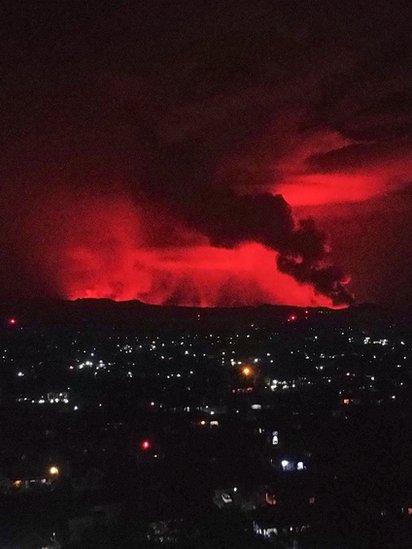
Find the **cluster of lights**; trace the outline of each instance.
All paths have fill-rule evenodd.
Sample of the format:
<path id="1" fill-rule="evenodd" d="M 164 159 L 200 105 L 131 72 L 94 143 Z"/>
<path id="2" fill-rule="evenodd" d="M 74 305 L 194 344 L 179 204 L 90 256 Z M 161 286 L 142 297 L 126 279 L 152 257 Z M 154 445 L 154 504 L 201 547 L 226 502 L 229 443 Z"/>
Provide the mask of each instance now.
<path id="1" fill-rule="evenodd" d="M 284 460 L 281 460 L 281 466 L 284 472 L 285 471 L 290 471 L 294 470 L 301 471 L 305 470 L 306 468 L 303 462 L 299 460 L 296 464 L 295 468 L 295 463 L 286 459 L 282 459 Z"/>
<path id="2" fill-rule="evenodd" d="M 270 388 L 272 391 L 276 391 L 280 389 L 285 390 L 290 389 L 290 388 L 294 389 L 296 388 L 296 384 L 295 380 L 290 381 L 273 379 Z M 312 383 L 308 382 L 306 383 L 309 385 Z"/>

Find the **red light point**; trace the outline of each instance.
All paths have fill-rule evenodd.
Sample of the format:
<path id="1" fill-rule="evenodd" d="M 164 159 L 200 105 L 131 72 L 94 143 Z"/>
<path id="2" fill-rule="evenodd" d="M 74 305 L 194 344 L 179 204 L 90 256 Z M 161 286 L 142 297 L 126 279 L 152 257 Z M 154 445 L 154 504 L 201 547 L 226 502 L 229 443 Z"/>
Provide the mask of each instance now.
<path id="1" fill-rule="evenodd" d="M 143 440 L 140 445 L 140 448 L 145 451 L 149 450 L 151 448 L 151 444 L 149 440 Z"/>
<path id="2" fill-rule="evenodd" d="M 293 314 L 289 315 L 289 316 L 287 320 L 289 321 L 287 322 L 293 322 L 297 320 L 297 315 Z"/>
<path id="3" fill-rule="evenodd" d="M 13 317 L 8 319 L 8 323 L 10 326 L 14 326 L 18 323 L 17 322 L 16 318 Z"/>

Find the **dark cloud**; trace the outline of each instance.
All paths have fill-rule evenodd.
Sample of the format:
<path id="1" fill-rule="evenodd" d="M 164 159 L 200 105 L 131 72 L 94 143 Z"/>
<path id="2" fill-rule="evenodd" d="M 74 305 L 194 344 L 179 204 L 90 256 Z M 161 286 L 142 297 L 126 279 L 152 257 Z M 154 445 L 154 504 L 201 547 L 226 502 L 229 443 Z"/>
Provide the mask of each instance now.
<path id="1" fill-rule="evenodd" d="M 408 42 L 410 33 L 407 2 L 315 2 L 237 2 L 124 2 L 116 6 L 94 1 L 82 4 L 26 2 L 24 8 L 12 4 L 4 18 L 3 108 L 0 113 L 2 153 L 0 163 L 3 191 L 2 214 L 3 287 L 14 284 L 10 271 L 17 270 L 23 288 L 30 293 L 61 291 L 51 275 L 38 270 L 36 252 L 45 238 L 42 231 L 18 230 L 27 218 L 51 217 L 41 203 L 59 204 L 44 199 L 59 193 L 116 197 L 125 193 L 141 211 L 146 227 L 159 212 L 155 230 L 148 230 L 144 242 L 151 247 L 183 246 L 201 236 L 217 247 L 230 247 L 253 240 L 278 252 L 278 268 L 338 302 L 348 300 L 345 272 L 331 264 L 328 238 L 313 221 L 298 221 L 287 203 L 356 201 L 386 192 L 409 181 L 410 161 L 408 103 Z M 343 265 L 353 272 L 352 255 L 333 252 Z M 335 249 L 341 247 L 341 237 L 332 239 Z M 36 268 L 39 273 L 35 284 L 29 281 Z M 182 294 L 180 286 L 173 295 Z"/>
<path id="2" fill-rule="evenodd" d="M 409 139 L 403 139 L 395 140 L 391 139 L 370 143 L 355 143 L 342 148 L 311 156 L 307 161 L 307 170 L 309 174 L 314 171 L 324 173 L 333 172 L 331 173 L 350 171 L 354 171 L 372 166 L 381 165 L 393 161 L 398 160 L 408 159 L 412 157 L 412 141 Z"/>
<path id="3" fill-rule="evenodd" d="M 412 214 L 412 184 L 402 189 L 357 203 L 342 204 L 333 208 L 326 205 L 308 208 L 302 208 L 301 215 L 315 215 L 319 223 L 328 233 L 332 241 L 340 244 L 333 247 L 332 254 L 335 261 L 339 263 L 350 256 L 352 279 L 351 286 L 359 300 L 383 303 L 392 307 L 405 308 L 411 306 L 412 300 L 410 279 L 412 272 L 412 263 L 410 249 L 412 234 L 410 221 Z"/>

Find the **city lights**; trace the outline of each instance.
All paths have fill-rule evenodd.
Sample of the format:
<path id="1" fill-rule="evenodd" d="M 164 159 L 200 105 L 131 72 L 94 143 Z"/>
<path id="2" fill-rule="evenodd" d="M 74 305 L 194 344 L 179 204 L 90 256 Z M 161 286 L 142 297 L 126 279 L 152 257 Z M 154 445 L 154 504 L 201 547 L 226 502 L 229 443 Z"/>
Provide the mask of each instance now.
<path id="1" fill-rule="evenodd" d="M 80 333 L 73 334 L 68 352 L 62 349 L 62 371 L 71 373 L 70 383 L 51 385 L 46 389 L 36 381 L 48 370 L 44 367 L 51 347 L 57 356 L 60 348 L 45 337 L 45 355 L 37 362 L 32 360 L 20 361 L 14 348 L 5 342 L 0 358 L 15 378 L 18 391 L 14 400 L 20 406 L 38 406 L 45 417 L 52 408 L 60 413 L 70 410 L 76 416 L 82 408 L 85 422 L 91 409 L 106 410 L 106 414 L 101 414 L 101 431 L 107 438 L 101 439 L 97 447 L 106 460 L 109 455 L 112 430 L 121 431 L 128 423 L 128 419 L 113 421 L 110 417 L 110 392 L 98 394 L 91 400 L 82 388 L 98 389 L 94 376 L 105 377 L 108 387 L 111 377 L 127 379 L 132 394 L 139 387 L 136 397 L 142 419 L 147 413 L 154 428 L 169 429 L 168 414 L 185 429 L 195 429 L 206 445 L 221 432 L 224 436 L 233 419 L 246 430 L 250 446 L 261 452 L 260 459 L 283 476 L 283 482 L 306 482 L 316 477 L 317 471 L 309 467 L 310 453 L 317 453 L 310 443 L 298 455 L 290 444 L 288 432 L 304 434 L 301 418 L 316 413 L 316 407 L 302 406 L 301 393 L 306 392 L 316 399 L 327 386 L 332 396 L 331 400 L 315 402 L 327 407 L 327 413 L 350 428 L 351 416 L 348 412 L 365 402 L 381 406 L 392 404 L 391 409 L 396 410 L 409 384 L 406 376 L 402 377 L 397 367 L 402 357 L 409 357 L 409 341 L 401 346 L 398 338 L 373 335 L 369 347 L 364 345 L 364 333 L 356 334 L 348 329 L 336 329 L 336 333 L 328 333 L 324 347 L 322 332 L 305 322 L 297 324 L 290 339 L 284 338 L 280 327 L 259 332 L 257 323 L 252 334 L 249 324 L 244 331 L 238 327 L 229 333 L 201 332 L 150 335 L 109 334 L 105 344 L 100 346 L 80 341 Z M 255 486 L 253 495 L 232 485 L 242 481 L 233 479 L 231 488 L 222 487 L 214 499 L 216 505 L 279 507 L 288 498 L 287 491 L 278 499 L 268 487 Z M 54 464 L 48 471 L 47 478 L 25 478 L 10 482 L 15 491 L 26 492 L 36 487 L 47 491 L 62 474 Z M 149 438 L 138 440 L 135 465 L 167 459 L 168 452 L 161 449 Z M 274 415 L 284 394 L 290 399 L 293 422 L 284 424 L 281 416 Z M 387 392 L 383 395 L 375 392 L 378 368 L 384 359 L 387 366 Z M 211 379 L 208 366 L 214 367 L 212 386 L 215 379 L 220 391 L 203 391 L 204 380 Z M 306 505 L 313 505 L 315 497 L 304 494 Z M 88 456 L 87 440 L 81 450 L 83 456 Z M 50 443 L 54 435 L 51 429 L 45 436 Z M 220 392 L 223 383 L 228 395 L 227 400 Z M 220 458 L 212 454 L 210 463 L 217 463 Z M 170 401 L 176 386 L 179 397 Z M 64 477 L 71 478 L 71 469 L 66 468 Z M 329 343 L 334 336 L 337 344 L 335 349 Z M 119 400 L 120 408 L 127 399 L 122 395 Z M 97 431 L 89 435 L 99 440 L 100 435 Z M 362 358 L 365 367 L 358 366 L 358 357 Z M 28 333 L 28 329 L 18 334 L 20 339 Z M 258 421 L 250 426 L 251 417 Z M 181 357 L 186 350 L 185 361 Z"/>
<path id="2" fill-rule="evenodd" d="M 412 536 L 411 450 L 412 324 L 412 175 L 411 102 L 412 1 L 358 1 L 116 2 L 10 1 L 2 11 L 0 103 L 1 153 L 0 228 L 0 549 L 97 547 L 301 549 L 406 549 Z"/>

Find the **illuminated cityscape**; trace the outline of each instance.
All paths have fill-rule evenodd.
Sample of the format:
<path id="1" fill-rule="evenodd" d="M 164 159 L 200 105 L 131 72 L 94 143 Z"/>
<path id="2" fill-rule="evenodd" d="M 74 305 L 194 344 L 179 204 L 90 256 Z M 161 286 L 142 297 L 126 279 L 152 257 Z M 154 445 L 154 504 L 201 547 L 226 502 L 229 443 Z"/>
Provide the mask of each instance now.
<path id="1" fill-rule="evenodd" d="M 39 501 L 47 510 L 47 521 L 37 518 L 35 527 L 27 521 L 27 536 L 35 531 L 60 544 L 92 539 L 102 544 L 101 520 L 107 530 L 124 531 L 142 544 L 172 543 L 191 545 L 201 538 L 205 520 L 221 537 L 220 520 L 228 521 L 232 545 L 247 539 L 249 546 L 270 541 L 310 544 L 321 537 L 337 544 L 346 541 L 341 531 L 343 517 L 352 522 L 354 540 L 367 522 L 370 543 L 381 536 L 393 536 L 401 542 L 410 530 L 412 504 L 407 486 L 409 459 L 406 446 L 412 343 L 406 322 L 367 306 L 340 311 L 273 307 L 220 310 L 161 308 L 134 303 L 87 301 L 17 305 L 14 324 L 5 317 L 2 330 L 2 431 L 8 442 L 1 455 L 1 494 L 11 508 L 24 505 L 33 517 Z"/>
<path id="2" fill-rule="evenodd" d="M 412 469 L 411 394 L 412 372 L 412 277 L 411 0 L 81 0 L 4 0 L 0 20 L 1 81 L 0 104 L 0 549 L 397 549 L 412 549 Z"/>

